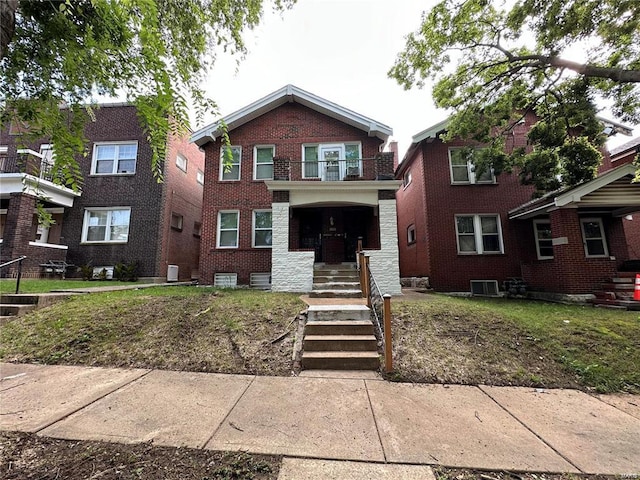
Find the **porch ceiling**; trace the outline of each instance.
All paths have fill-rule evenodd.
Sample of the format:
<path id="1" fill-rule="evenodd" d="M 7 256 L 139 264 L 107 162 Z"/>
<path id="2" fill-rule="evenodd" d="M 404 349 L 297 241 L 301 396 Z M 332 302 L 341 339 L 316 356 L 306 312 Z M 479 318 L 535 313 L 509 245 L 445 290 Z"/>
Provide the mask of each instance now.
<path id="1" fill-rule="evenodd" d="M 632 164 L 627 164 L 605 173 L 595 179 L 572 188 L 559 191 L 523 205 L 509 212 L 509 219 L 528 219 L 544 214 L 558 208 L 602 208 L 622 211 L 632 211 L 640 208 L 640 183 L 633 181 L 636 167 Z"/>

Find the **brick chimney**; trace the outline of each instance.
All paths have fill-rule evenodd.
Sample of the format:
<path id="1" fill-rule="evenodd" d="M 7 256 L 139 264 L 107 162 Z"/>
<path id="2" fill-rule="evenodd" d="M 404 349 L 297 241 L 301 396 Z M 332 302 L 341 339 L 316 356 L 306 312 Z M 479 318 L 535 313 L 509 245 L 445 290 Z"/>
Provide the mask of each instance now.
<path id="1" fill-rule="evenodd" d="M 390 142 L 389 143 L 389 151 L 393 152 L 394 156 L 393 159 L 393 166 L 394 172 L 398 169 L 399 161 L 398 142 L 394 140 Z"/>

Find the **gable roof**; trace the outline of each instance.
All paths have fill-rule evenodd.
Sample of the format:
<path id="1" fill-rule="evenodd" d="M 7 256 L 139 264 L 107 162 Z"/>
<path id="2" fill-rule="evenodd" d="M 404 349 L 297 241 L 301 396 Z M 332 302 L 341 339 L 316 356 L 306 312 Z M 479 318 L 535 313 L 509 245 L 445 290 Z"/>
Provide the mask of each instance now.
<path id="1" fill-rule="evenodd" d="M 223 122 L 227 125 L 228 132 L 286 103 L 297 103 L 366 132 L 372 137 L 374 136 L 386 141 L 393 132 L 390 127 L 304 90 L 289 84 L 229 115 L 225 116 L 222 120 L 206 126 L 192 134 L 190 141 L 201 147 L 206 144 L 213 141 L 221 134 Z"/>
<path id="2" fill-rule="evenodd" d="M 526 203 L 508 212 L 509 219 L 514 219 L 518 218 L 522 219 L 531 218 L 558 208 L 570 208 L 580 206 L 615 208 L 640 207 L 640 183 L 633 183 L 636 167 L 631 164 L 626 164 L 608 171 L 592 180 L 573 187 L 568 187 L 549 193 L 542 197 Z"/>
<path id="3" fill-rule="evenodd" d="M 640 135 L 627 142 L 621 145 L 610 150 L 610 155 L 612 159 L 622 154 L 637 152 L 640 152 Z"/>

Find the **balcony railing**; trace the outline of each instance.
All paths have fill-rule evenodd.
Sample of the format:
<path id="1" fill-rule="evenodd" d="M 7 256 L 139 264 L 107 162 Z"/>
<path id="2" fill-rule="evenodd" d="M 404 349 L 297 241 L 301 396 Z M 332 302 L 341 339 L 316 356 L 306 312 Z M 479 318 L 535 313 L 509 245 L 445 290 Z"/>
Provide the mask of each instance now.
<path id="1" fill-rule="evenodd" d="M 11 173 L 23 173 L 35 176 L 44 180 L 53 181 L 53 163 L 36 152 L 29 151 L 24 153 L 20 153 L 16 156 L 0 156 L 0 174 Z"/>
<path id="2" fill-rule="evenodd" d="M 288 158 L 273 158 L 274 180 L 315 180 L 328 181 L 361 180 L 394 180 L 394 170 L 393 153 L 383 153 L 373 158 L 326 160 L 292 160 Z"/>

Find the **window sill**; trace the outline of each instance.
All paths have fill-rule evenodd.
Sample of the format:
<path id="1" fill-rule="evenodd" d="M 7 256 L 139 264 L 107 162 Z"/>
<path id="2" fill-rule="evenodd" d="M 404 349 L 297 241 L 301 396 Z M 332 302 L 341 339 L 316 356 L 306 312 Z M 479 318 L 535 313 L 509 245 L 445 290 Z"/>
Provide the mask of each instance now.
<path id="1" fill-rule="evenodd" d="M 497 182 L 477 182 L 473 183 L 469 182 L 451 182 L 450 185 L 453 186 L 495 186 L 500 184 Z"/>
<path id="2" fill-rule="evenodd" d="M 135 176 L 136 172 L 125 172 L 123 173 L 92 173 L 88 176 L 93 177 L 128 177 Z"/>
<path id="3" fill-rule="evenodd" d="M 84 241 L 79 244 L 82 245 L 124 245 L 128 243 L 128 241 Z"/>
<path id="4" fill-rule="evenodd" d="M 458 256 L 465 257 L 471 257 L 469 256 L 478 257 L 485 257 L 490 256 L 494 257 L 499 256 L 503 256 L 507 255 L 503 252 L 490 252 L 486 253 L 468 252 L 458 252 Z"/>
<path id="5" fill-rule="evenodd" d="M 274 247 L 270 246 L 254 246 L 256 245 L 252 246 L 252 248 L 257 249 L 271 249 Z"/>

